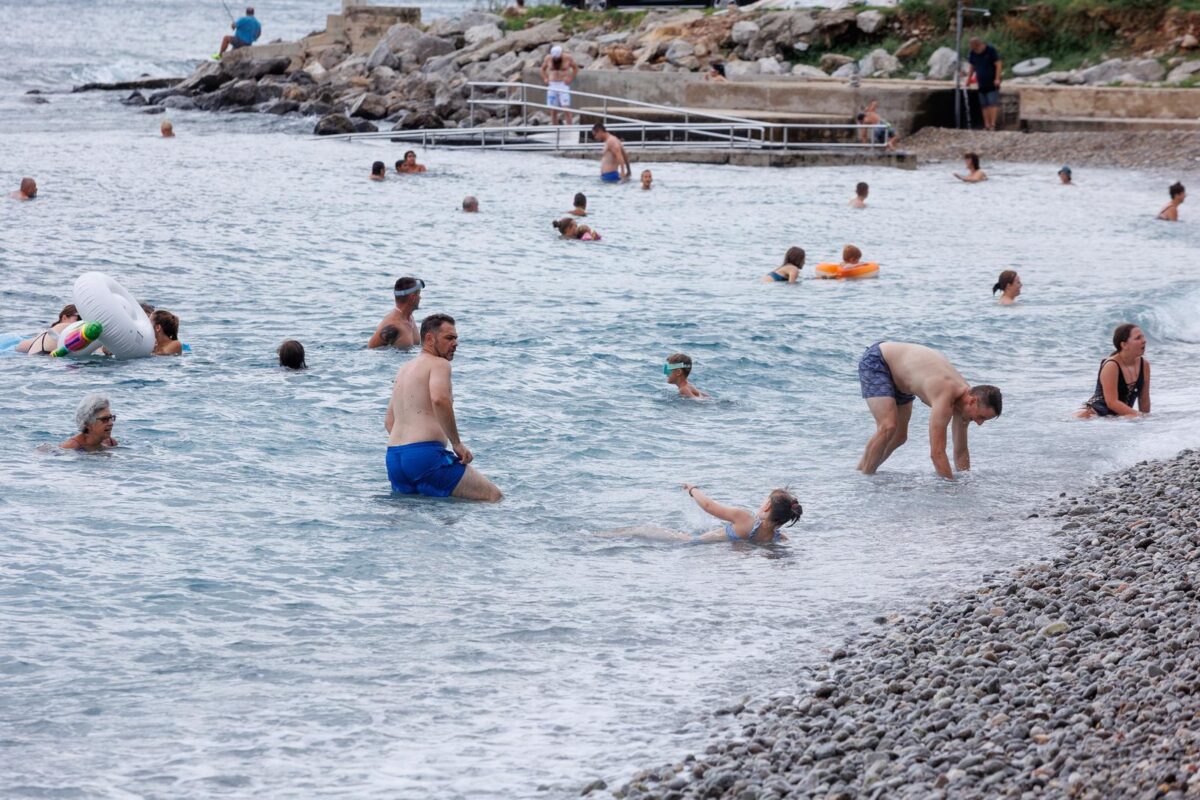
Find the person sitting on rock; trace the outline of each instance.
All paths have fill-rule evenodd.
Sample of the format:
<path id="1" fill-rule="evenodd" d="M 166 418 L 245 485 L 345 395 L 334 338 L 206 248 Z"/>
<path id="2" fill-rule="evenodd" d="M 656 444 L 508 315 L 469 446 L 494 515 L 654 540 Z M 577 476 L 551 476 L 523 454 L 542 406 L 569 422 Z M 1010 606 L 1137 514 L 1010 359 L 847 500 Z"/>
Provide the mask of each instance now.
<path id="1" fill-rule="evenodd" d="M 20 200 L 33 200 L 37 195 L 37 185 L 34 179 L 30 177 L 23 177 L 20 182 L 20 186 L 19 190 L 11 193 L 10 195 L 13 199 Z"/>
<path id="2" fill-rule="evenodd" d="M 987 175 L 980 167 L 980 160 L 979 155 L 973 152 L 964 153 L 964 158 L 968 171 L 964 176 L 954 172 L 954 177 L 964 182 L 981 182 L 987 180 Z"/>
<path id="3" fill-rule="evenodd" d="M 716 83 L 728 83 L 725 65 L 719 61 L 711 62 L 708 72 L 704 74 L 703 80 Z"/>
<path id="4" fill-rule="evenodd" d="M 851 200 L 849 204 L 851 208 L 860 209 L 866 208 L 866 202 L 869 192 L 869 185 L 865 182 L 859 182 L 856 186 L 856 192 L 855 197 Z"/>
<path id="5" fill-rule="evenodd" d="M 462 210 L 467 213 L 477 213 L 479 210 L 479 204 L 477 198 L 473 196 L 466 196 L 462 203 Z"/>
<path id="6" fill-rule="evenodd" d="M 1168 221 L 1178 221 L 1178 208 L 1186 200 L 1186 192 L 1185 188 L 1181 182 L 1176 182 L 1169 187 L 1170 203 L 1159 212 L 1158 219 Z"/>
<path id="7" fill-rule="evenodd" d="M 574 208 L 569 213 L 575 216 L 587 216 L 587 199 L 585 193 L 579 192 L 574 197 Z"/>
<path id="8" fill-rule="evenodd" d="M 384 181 L 386 177 L 386 166 L 384 162 L 380 161 L 375 161 L 372 165 L 371 170 L 370 179 L 374 181 Z"/>
<path id="9" fill-rule="evenodd" d="M 599 241 L 601 236 L 586 225 L 580 225 L 575 220 L 570 217 L 565 218 L 552 222 L 552 226 L 560 232 L 560 238 L 584 241 Z"/>
<path id="10" fill-rule="evenodd" d="M 395 162 L 395 169 L 397 173 L 404 174 L 414 174 L 423 173 L 427 171 L 426 167 L 417 163 L 417 158 L 415 152 L 410 150 L 405 153 L 403 159 Z"/>
<path id="11" fill-rule="evenodd" d="M 173 128 L 173 124 L 169 119 L 164 119 L 160 125 L 160 133 L 162 138 L 174 138 L 175 134 Z"/>
<path id="12" fill-rule="evenodd" d="M 219 52 L 213 59 L 220 60 L 228 48 L 238 49 L 252 45 L 261 35 L 261 26 L 255 17 L 254 7 L 246 7 L 244 16 L 232 23 L 231 28 L 235 31 L 233 36 L 228 35 L 223 38 Z"/>
<path id="13" fill-rule="evenodd" d="M 305 349 L 299 341 L 290 339 L 284 341 L 278 349 L 277 353 L 280 366 L 288 369 L 299 370 L 306 369 Z"/>

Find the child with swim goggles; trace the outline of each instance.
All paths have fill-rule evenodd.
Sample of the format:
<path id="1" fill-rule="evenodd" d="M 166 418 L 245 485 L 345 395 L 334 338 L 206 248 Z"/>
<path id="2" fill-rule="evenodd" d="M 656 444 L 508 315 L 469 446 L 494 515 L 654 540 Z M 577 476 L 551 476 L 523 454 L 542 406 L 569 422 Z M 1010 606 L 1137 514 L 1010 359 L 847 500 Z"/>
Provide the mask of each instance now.
<path id="1" fill-rule="evenodd" d="M 684 353 L 675 353 L 667 358 L 663 366 L 663 371 L 667 378 L 668 383 L 678 388 L 680 396 L 690 398 L 704 398 L 709 397 L 690 383 L 688 379 L 692 368 L 692 359 Z"/>

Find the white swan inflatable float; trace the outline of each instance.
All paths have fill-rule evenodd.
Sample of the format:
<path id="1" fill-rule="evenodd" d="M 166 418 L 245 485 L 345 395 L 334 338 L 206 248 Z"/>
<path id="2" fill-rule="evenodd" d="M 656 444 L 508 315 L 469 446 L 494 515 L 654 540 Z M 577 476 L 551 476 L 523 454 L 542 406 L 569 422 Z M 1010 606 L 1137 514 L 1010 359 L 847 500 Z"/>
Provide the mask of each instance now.
<path id="1" fill-rule="evenodd" d="M 126 289 L 115 280 L 101 272 L 86 272 L 75 281 L 73 290 L 74 298 L 81 320 L 64 329 L 59 337 L 60 347 L 53 355 L 86 356 L 103 347 L 117 359 L 145 358 L 151 355 L 155 342 L 153 326 L 139 304 Z"/>

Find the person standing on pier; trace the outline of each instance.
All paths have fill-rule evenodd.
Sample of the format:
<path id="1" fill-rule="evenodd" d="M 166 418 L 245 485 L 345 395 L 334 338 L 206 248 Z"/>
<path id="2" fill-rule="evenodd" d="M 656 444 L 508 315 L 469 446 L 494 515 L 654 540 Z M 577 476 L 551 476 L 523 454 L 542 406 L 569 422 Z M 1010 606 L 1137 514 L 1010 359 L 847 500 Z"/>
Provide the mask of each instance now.
<path id="1" fill-rule="evenodd" d="M 547 87 L 546 102 L 550 107 L 551 125 L 558 125 L 559 109 L 565 109 L 564 113 L 566 124 L 570 125 L 574 122 L 571 110 L 570 86 L 580 69 L 573 57 L 564 53 L 563 48 L 556 43 L 542 62 L 541 69 L 541 79 Z"/>

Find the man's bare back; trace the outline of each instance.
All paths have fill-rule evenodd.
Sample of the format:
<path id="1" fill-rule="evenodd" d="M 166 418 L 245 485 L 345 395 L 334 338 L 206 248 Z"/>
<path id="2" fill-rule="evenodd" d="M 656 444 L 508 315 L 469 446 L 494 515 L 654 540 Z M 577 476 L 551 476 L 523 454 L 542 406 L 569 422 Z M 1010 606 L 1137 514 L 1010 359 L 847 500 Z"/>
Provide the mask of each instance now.
<path id="1" fill-rule="evenodd" d="M 410 312 L 394 307 L 383 319 L 379 324 L 368 345 L 370 347 L 379 347 L 385 344 L 382 338 L 382 330 L 389 325 L 394 326 L 399 332 L 392 346 L 405 349 L 410 348 L 418 344 L 419 336 L 418 327 Z"/>
<path id="2" fill-rule="evenodd" d="M 970 386 L 942 354 L 930 348 L 917 344 L 894 342 L 880 343 L 880 350 L 891 372 L 897 388 L 903 392 L 917 396 L 927 405 L 932 407 L 939 398 L 951 402 Z"/>
<path id="3" fill-rule="evenodd" d="M 431 385 L 435 379 L 449 388 L 451 365 L 445 359 L 423 352 L 399 369 L 396 376 L 387 414 L 389 429 L 389 446 L 408 444 L 416 442 L 437 441 L 445 445 L 448 441 L 446 433 L 434 412 L 431 394 Z"/>
<path id="4" fill-rule="evenodd" d="M 616 136 L 610 134 L 604 143 L 600 168 L 602 173 L 620 172 L 622 179 L 627 178 L 629 173 L 628 160 L 622 143 Z"/>

